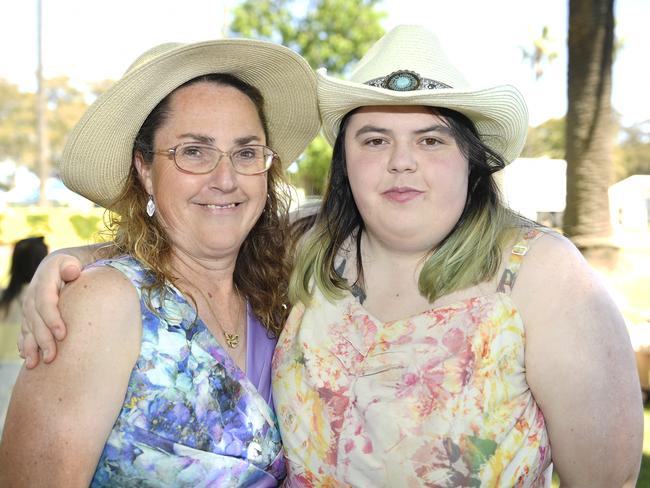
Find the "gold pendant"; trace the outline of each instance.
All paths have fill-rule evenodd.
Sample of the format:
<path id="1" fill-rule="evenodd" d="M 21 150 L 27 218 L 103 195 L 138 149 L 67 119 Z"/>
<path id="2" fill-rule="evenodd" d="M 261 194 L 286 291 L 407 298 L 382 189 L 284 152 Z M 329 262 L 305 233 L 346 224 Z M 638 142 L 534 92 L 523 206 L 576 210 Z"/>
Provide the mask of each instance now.
<path id="1" fill-rule="evenodd" d="M 231 334 L 224 332 L 225 338 L 225 340 L 227 344 L 230 348 L 235 348 L 239 345 L 239 341 L 240 339 L 239 334 Z"/>

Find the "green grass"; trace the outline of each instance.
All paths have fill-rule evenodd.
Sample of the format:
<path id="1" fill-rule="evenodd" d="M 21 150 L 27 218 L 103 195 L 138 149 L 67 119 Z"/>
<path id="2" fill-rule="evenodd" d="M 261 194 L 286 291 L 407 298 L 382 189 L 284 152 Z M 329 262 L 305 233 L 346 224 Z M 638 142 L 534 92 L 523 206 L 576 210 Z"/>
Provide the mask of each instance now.
<path id="1" fill-rule="evenodd" d="M 650 407 L 646 407 L 644 411 L 644 429 L 643 452 L 641 467 L 637 483 L 637 488 L 648 487 L 650 486 Z M 553 488 L 559 487 L 559 479 L 554 472 L 553 479 Z"/>
<path id="2" fill-rule="evenodd" d="M 643 450 L 643 454 L 640 472 L 637 484 L 637 487 L 646 487 L 650 486 L 650 407 L 646 407 L 644 411 L 644 431 Z"/>

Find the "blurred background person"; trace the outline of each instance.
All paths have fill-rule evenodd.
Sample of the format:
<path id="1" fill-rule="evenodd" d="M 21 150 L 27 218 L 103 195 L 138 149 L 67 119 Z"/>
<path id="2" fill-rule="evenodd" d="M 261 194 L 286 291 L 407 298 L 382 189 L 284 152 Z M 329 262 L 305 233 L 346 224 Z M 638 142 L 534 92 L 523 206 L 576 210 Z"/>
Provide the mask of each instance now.
<path id="1" fill-rule="evenodd" d="M 21 366 L 22 361 L 16 348 L 16 341 L 22 318 L 22 297 L 24 289 L 31 280 L 39 264 L 48 252 L 48 248 L 42 236 L 24 238 L 15 243 L 12 255 L 9 276 L 9 282 L 0 299 L 0 434 L 1 436 L 8 403 L 13 385 Z"/>

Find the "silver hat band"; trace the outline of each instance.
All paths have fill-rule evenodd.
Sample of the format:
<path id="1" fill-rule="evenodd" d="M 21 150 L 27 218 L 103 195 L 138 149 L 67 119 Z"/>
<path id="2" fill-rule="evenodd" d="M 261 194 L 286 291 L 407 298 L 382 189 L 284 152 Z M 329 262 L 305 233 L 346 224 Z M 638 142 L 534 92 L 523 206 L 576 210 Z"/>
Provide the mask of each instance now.
<path id="1" fill-rule="evenodd" d="M 453 88 L 450 86 L 438 81 L 421 77 L 418 73 L 407 70 L 399 70 L 389 74 L 389 75 L 373 79 L 366 82 L 363 84 L 395 91 L 408 91 Z"/>

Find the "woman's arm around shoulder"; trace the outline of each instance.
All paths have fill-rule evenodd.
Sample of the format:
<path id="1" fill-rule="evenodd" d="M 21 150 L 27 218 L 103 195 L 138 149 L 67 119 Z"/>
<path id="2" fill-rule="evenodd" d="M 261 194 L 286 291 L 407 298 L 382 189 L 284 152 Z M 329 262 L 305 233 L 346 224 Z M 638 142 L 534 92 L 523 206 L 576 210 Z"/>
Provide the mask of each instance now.
<path id="1" fill-rule="evenodd" d="M 550 438 L 553 462 L 563 487 L 633 487 L 639 470 L 643 433 L 643 416 L 641 394 L 634 356 L 623 318 L 604 285 L 569 239 L 555 234 L 545 234 L 532 244 L 523 262 L 512 296 L 523 318 L 526 335 L 526 378 L 533 394 L 545 417 Z"/>
<path id="2" fill-rule="evenodd" d="M 43 360 L 47 363 L 51 362 L 56 357 L 56 347 L 55 336 L 59 341 L 65 338 L 66 328 L 58 308 L 59 293 L 64 284 L 77 279 L 83 266 L 92 263 L 101 257 L 111 246 L 110 242 L 72 248 L 61 249 L 50 254 L 40 263 L 35 274 L 27 288 L 24 295 L 23 310 L 24 318 L 19 339 L 19 351 L 25 362 L 27 368 L 34 368 L 39 362 L 39 347 L 43 353 Z"/>
<path id="3" fill-rule="evenodd" d="M 22 369 L 14 388 L 0 448 L 0 486 L 88 486 L 108 436 L 122 406 L 130 374 L 140 351 L 141 325 L 139 300 L 135 288 L 122 273 L 112 268 L 100 267 L 85 270 L 78 279 L 63 289 L 60 302 L 61 312 L 69 330 L 67 339 L 60 344 L 59 359 L 50 365 L 42 364 L 32 370 Z"/>

